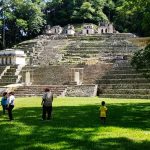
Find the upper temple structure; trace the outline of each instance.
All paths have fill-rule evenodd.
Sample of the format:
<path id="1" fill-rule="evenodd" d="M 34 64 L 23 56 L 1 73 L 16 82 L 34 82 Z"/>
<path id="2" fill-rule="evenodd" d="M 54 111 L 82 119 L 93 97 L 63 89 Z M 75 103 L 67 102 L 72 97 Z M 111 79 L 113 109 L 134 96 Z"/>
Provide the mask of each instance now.
<path id="1" fill-rule="evenodd" d="M 74 26 L 69 24 L 67 26 L 63 27 L 59 26 L 60 25 L 51 27 L 48 24 L 45 30 L 45 33 L 48 35 L 58 35 L 62 34 L 69 35 L 88 35 L 101 34 L 112 33 L 116 33 L 115 28 L 114 30 L 113 24 L 107 21 L 108 22 L 101 21 L 98 26 L 95 25 L 91 23 L 85 24 L 82 25 L 80 29 L 77 30 L 76 31 Z"/>

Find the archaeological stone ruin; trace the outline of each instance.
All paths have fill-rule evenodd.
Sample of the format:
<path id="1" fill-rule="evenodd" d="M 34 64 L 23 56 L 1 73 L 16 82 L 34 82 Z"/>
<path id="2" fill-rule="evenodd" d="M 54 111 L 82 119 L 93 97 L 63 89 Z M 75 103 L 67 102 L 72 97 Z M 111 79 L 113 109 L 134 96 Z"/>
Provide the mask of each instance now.
<path id="1" fill-rule="evenodd" d="M 131 33 L 121 33 L 117 32 L 112 23 L 106 22 L 100 22 L 98 26 L 94 24 L 82 24 L 79 26 L 67 25 L 63 27 L 59 26 L 46 26 L 45 30 L 42 35 L 39 36 L 34 39 L 20 43 L 11 49 L 7 49 L 3 51 L 0 51 L 0 92 L 14 90 L 16 96 L 20 97 L 23 96 L 41 96 L 44 88 L 48 87 L 57 96 L 64 96 L 77 97 L 84 96 L 86 97 L 95 96 L 111 98 L 150 98 L 150 81 L 142 73 L 138 73 L 130 64 L 131 59 L 134 53 L 143 47 L 143 45 L 137 45 L 135 41 L 140 39 Z"/>

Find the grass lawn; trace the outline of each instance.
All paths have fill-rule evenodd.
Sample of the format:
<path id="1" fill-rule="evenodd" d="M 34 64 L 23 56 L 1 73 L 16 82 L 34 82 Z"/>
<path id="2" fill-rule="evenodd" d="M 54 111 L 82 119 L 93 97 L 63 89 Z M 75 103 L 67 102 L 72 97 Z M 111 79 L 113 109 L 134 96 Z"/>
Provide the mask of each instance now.
<path id="1" fill-rule="evenodd" d="M 41 121 L 41 98 L 37 97 L 38 98 L 17 98 L 15 104 L 16 105 L 13 111 L 15 120 L 9 123 L 7 115 L 3 116 L 2 114 L 2 110 L 0 107 L 0 150 L 66 150 L 123 150 L 148 150 L 150 147 L 150 100 L 140 100 L 110 99 L 88 98 L 60 98 L 54 99 L 53 110 L 53 119 L 50 121 Z M 101 125 L 99 118 L 99 105 L 102 100 L 105 100 L 108 108 L 108 117 L 106 126 Z"/>

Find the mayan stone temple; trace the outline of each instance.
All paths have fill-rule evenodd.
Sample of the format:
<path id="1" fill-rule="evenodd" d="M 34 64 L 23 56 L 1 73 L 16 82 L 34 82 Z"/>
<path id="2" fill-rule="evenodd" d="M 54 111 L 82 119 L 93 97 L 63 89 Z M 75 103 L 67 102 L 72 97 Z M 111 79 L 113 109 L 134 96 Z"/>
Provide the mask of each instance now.
<path id="1" fill-rule="evenodd" d="M 97 25 L 91 23 L 81 24 L 77 27 L 70 24 L 62 27 L 58 25 L 54 26 L 47 25 L 42 35 L 39 36 L 34 39 L 20 43 L 12 48 L 4 50 L 0 52 L 0 91 L 8 90 L 10 89 L 14 91 L 16 96 L 41 96 L 44 88 L 49 87 L 56 96 L 62 96 L 79 97 L 83 96 L 88 97 L 96 96 L 114 98 L 150 98 L 150 93 L 145 89 L 150 89 L 150 81 L 141 74 L 136 71 L 130 64 L 131 58 L 135 52 L 144 47 L 137 45 L 135 41 L 139 38 L 131 33 L 120 33 L 114 28 L 112 23 L 108 22 L 101 22 Z"/>

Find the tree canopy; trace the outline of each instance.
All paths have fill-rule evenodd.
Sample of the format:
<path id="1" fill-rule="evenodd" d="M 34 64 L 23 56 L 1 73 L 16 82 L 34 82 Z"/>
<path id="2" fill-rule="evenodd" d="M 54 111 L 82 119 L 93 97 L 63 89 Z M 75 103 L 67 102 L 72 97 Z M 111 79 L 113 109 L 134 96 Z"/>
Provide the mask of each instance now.
<path id="1" fill-rule="evenodd" d="M 101 20 L 106 20 L 108 19 L 106 15 L 103 10 L 105 6 L 110 7 L 112 3 L 109 2 L 112 0 L 87 0 L 89 1 L 81 0 L 53 0 L 49 2 L 48 1 L 47 7 L 48 19 L 49 23 L 54 24 L 62 24 L 62 25 L 66 24 L 66 22 L 72 23 L 87 22 L 98 22 Z"/>
<path id="2" fill-rule="evenodd" d="M 143 49 L 142 49 L 135 53 L 135 55 L 133 57 L 131 62 L 132 66 L 138 70 L 143 69 L 147 72 L 150 72 L 150 44 L 147 46 Z"/>
<path id="3" fill-rule="evenodd" d="M 142 49 L 135 53 L 132 59 L 131 64 L 136 70 L 142 73 L 143 73 L 143 74 L 145 77 L 150 79 L 150 44 L 147 46 L 143 49 Z"/>
<path id="4" fill-rule="evenodd" d="M 2 31 L 2 35 L 5 29 L 6 39 L 6 45 L 12 46 L 15 43 L 19 42 L 25 38 L 26 37 L 30 38 L 33 37 L 38 34 L 41 30 L 46 21 L 44 17 L 43 9 L 45 8 L 45 2 L 44 4 L 43 0 L 15 0 L 7 1 L 1 0 L 1 23 L 0 23 Z"/>
<path id="5" fill-rule="evenodd" d="M 114 0 L 116 3 L 115 15 L 114 20 L 119 30 L 120 29 L 122 31 L 128 31 L 136 33 L 140 35 L 144 35 L 149 36 L 150 34 L 150 1 L 142 0 Z"/>
<path id="6" fill-rule="evenodd" d="M 116 29 L 122 32 L 131 32 L 135 33 L 139 35 L 148 36 L 150 35 L 150 29 L 149 31 L 150 23 L 150 11 L 149 7 L 150 5 L 150 1 L 136 0 L 0 0 L 0 28 L 2 39 L 4 39 L 5 38 L 7 48 L 23 40 L 32 38 L 41 33 L 43 29 L 45 24 L 56 25 L 76 24 L 89 22 L 90 23 L 94 23 L 98 24 L 99 21 L 104 20 L 109 20 L 114 23 Z M 2 49 L 2 41 L 1 39 L 0 45 L 0 49 Z"/>

